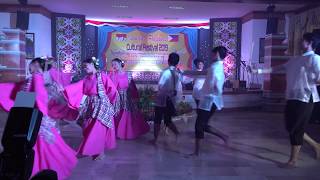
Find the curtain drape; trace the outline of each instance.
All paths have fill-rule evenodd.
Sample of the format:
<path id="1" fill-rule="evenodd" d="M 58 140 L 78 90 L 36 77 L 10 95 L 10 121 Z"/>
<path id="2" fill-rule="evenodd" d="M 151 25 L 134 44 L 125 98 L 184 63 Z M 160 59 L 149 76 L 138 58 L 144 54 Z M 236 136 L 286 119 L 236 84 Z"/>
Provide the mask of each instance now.
<path id="1" fill-rule="evenodd" d="M 289 19 L 289 23 L 288 44 L 288 53 L 291 55 L 300 55 L 301 53 L 301 39 L 304 33 L 308 32 L 312 32 L 315 29 L 320 29 L 320 7 L 319 7 L 312 9 L 299 14 L 292 15 Z"/>

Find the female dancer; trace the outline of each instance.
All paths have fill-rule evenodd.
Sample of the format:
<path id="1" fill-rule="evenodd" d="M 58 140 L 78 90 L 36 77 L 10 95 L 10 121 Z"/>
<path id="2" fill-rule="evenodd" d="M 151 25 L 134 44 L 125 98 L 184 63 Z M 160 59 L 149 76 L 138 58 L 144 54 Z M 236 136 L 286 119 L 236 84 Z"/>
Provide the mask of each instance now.
<path id="1" fill-rule="evenodd" d="M 64 141 L 59 133 L 59 130 L 55 127 L 56 121 L 49 116 L 48 115 L 51 108 L 47 106 L 50 101 L 52 96 L 46 89 L 45 84 L 48 84 L 43 77 L 43 73 L 45 69 L 45 60 L 40 58 L 36 58 L 31 62 L 30 67 L 30 72 L 32 75 L 26 82 L 16 83 L 4 83 L 0 84 L 0 89 L 6 89 L 6 91 L 0 91 L 0 107 L 7 111 L 9 111 L 13 104 L 17 91 L 22 90 L 36 93 L 36 107 L 44 114 L 41 124 L 39 133 L 34 148 L 35 153 L 33 169 L 32 175 L 34 175 L 38 172 L 42 170 L 49 169 L 56 171 L 58 175 L 58 179 L 61 180 L 66 179 L 71 173 L 77 162 L 76 152 L 71 149 Z"/>
<path id="2" fill-rule="evenodd" d="M 70 108 L 69 109 L 68 104 L 64 97 L 63 92 L 63 88 L 70 84 L 72 78 L 72 74 L 66 73 L 60 72 L 62 71 L 58 67 L 52 66 L 53 62 L 49 62 L 52 64 L 48 64 L 49 70 L 44 72 L 43 75 L 45 82 L 46 88 L 49 93 L 50 99 L 48 106 L 49 108 L 50 106 L 49 114 L 48 114 L 51 118 L 63 120 L 74 120 L 76 119 L 78 115 L 78 111 Z"/>
<path id="3" fill-rule="evenodd" d="M 78 155 L 92 156 L 93 160 L 98 160 L 103 158 L 104 154 L 104 149 L 113 149 L 116 145 L 116 140 L 114 122 L 114 117 L 118 112 L 115 104 L 119 102 L 119 96 L 116 88 L 112 82 L 106 74 L 97 70 L 98 66 L 93 58 L 87 59 L 83 62 L 84 70 L 88 75 L 82 80 L 66 87 L 64 93 L 70 107 L 76 109 L 80 108 L 80 118 L 83 118 L 83 135 L 84 137 L 78 151 Z M 86 97 L 85 102 L 83 103 L 83 97 Z"/>
<path id="4" fill-rule="evenodd" d="M 116 116 L 115 120 L 117 137 L 121 139 L 134 139 L 148 132 L 150 128 L 146 121 L 144 119 L 137 105 L 139 98 L 138 92 L 135 84 L 131 77 L 127 73 L 123 71 L 124 63 L 120 59 L 116 58 L 116 59 L 112 60 L 112 66 L 114 71 L 109 74 L 109 76 L 117 88 L 120 96 L 120 113 Z"/>

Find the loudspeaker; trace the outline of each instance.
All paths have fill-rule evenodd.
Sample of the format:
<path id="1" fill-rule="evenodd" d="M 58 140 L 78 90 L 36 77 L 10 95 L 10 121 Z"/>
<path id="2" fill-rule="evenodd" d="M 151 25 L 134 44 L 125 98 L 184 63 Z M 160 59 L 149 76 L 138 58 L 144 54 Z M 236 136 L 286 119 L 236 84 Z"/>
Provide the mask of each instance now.
<path id="1" fill-rule="evenodd" d="M 266 34 L 275 34 L 277 33 L 278 25 L 278 18 L 273 16 L 275 15 L 273 14 L 275 11 L 276 6 L 272 4 L 271 4 L 267 7 L 266 12 L 268 13 L 267 24 Z"/>
<path id="2" fill-rule="evenodd" d="M 3 180 L 25 180 L 29 179 L 32 174 L 33 165 L 34 161 L 34 157 L 35 151 L 31 148 L 29 149 L 25 149 L 24 148 L 25 152 L 20 152 L 14 153 L 6 151 L 2 152 L 0 155 L 0 179 Z"/>
<path id="3" fill-rule="evenodd" d="M 40 127 L 43 114 L 37 109 L 25 107 L 12 107 L 9 114 L 2 138 L 2 143 L 4 150 L 13 152 L 20 151 L 25 148 L 32 148 L 35 144 Z"/>
<path id="4" fill-rule="evenodd" d="M 29 22 L 29 13 L 27 12 L 21 11 L 17 11 L 17 15 L 16 28 L 18 28 L 22 30 L 28 30 Z"/>
<path id="5" fill-rule="evenodd" d="M 267 21 L 267 27 L 266 34 L 276 34 L 278 29 L 278 18 L 270 17 L 272 18 L 268 18 Z"/>
<path id="6" fill-rule="evenodd" d="M 43 114 L 39 110 L 29 107 L 12 107 L 10 110 L 6 125 L 3 134 L 2 139 L 2 143 L 4 151 L 0 155 L 0 179 L 7 180 L 27 180 L 31 176 L 33 167 L 34 157 L 35 151 L 32 149 L 35 144 L 38 134 L 40 127 Z"/>

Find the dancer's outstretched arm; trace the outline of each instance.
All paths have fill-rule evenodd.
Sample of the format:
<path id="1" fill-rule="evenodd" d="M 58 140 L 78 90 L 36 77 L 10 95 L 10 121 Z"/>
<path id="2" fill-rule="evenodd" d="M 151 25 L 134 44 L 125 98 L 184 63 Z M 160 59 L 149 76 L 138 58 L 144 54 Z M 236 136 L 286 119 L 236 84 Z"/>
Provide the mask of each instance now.
<path id="1" fill-rule="evenodd" d="M 253 68 L 250 66 L 247 67 L 247 68 L 250 73 L 259 74 L 268 74 L 273 73 L 284 72 L 286 68 L 286 64 L 281 64 L 283 65 L 274 66 L 276 67 L 267 68 L 261 69 L 263 68 Z"/>

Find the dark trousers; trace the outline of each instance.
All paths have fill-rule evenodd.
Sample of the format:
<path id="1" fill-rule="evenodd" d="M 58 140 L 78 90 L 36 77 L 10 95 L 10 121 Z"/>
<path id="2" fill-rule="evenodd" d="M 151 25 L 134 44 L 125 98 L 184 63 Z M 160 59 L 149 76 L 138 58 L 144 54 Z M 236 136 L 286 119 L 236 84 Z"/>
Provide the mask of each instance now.
<path id="1" fill-rule="evenodd" d="M 320 102 L 316 102 L 318 103 L 314 103 L 313 111 L 312 113 L 311 122 L 316 123 L 320 123 Z M 318 93 L 320 94 L 320 86 L 317 86 Z"/>
<path id="2" fill-rule="evenodd" d="M 164 119 L 164 122 L 166 126 L 169 126 L 172 122 L 172 116 L 170 112 L 172 112 L 166 107 L 160 107 L 156 106 L 155 109 L 155 118 L 154 123 L 157 124 L 161 124 L 162 119 Z"/>
<path id="3" fill-rule="evenodd" d="M 215 104 L 214 103 L 210 111 L 203 110 L 198 108 L 197 113 L 197 117 L 195 127 L 195 135 L 197 139 L 203 139 L 204 137 L 204 132 L 209 132 L 209 133 L 213 132 L 211 130 L 211 128 L 208 123 L 209 123 L 210 118 L 212 117 L 215 112 L 217 108 Z M 215 134 L 215 133 L 211 133 L 213 134 Z"/>
<path id="4" fill-rule="evenodd" d="M 197 110 L 199 105 L 200 100 L 196 99 L 193 100 L 196 102 Z"/>
<path id="5" fill-rule="evenodd" d="M 302 145 L 303 143 L 303 137 L 305 132 L 305 128 L 309 121 L 312 113 L 313 107 L 312 97 L 309 103 L 302 102 L 297 100 L 288 100 L 286 105 L 285 112 L 285 122 L 286 128 L 289 134 L 290 138 L 291 145 Z"/>

